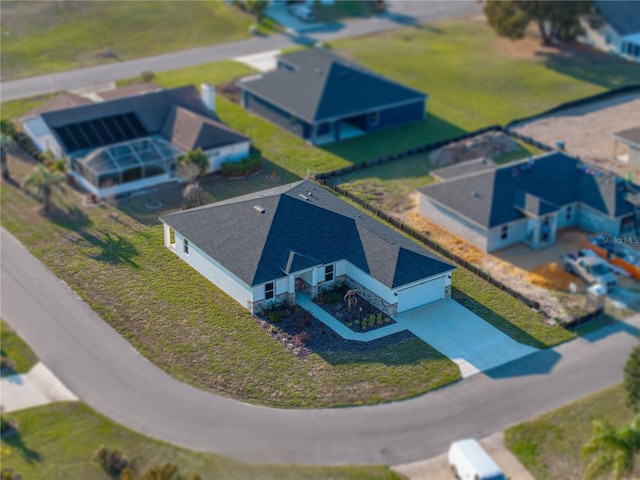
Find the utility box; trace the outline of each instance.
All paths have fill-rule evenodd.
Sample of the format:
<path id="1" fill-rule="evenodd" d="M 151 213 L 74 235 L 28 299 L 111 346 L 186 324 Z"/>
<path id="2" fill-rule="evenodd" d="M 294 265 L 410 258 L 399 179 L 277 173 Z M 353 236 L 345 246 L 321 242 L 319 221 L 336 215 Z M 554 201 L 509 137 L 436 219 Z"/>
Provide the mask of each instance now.
<path id="1" fill-rule="evenodd" d="M 587 288 L 586 293 L 586 308 L 589 310 L 599 310 L 604 308 L 607 294 L 607 290 L 605 286 L 601 284 L 594 284 Z"/>

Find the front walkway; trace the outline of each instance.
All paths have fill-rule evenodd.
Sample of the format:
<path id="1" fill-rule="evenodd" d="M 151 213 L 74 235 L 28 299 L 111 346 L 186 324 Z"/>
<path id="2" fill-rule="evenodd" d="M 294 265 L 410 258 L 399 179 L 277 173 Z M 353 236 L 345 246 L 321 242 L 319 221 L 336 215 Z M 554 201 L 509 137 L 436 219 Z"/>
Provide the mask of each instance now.
<path id="1" fill-rule="evenodd" d="M 404 326 L 398 323 L 393 324 L 370 331 L 362 333 L 353 331 L 313 302 L 309 296 L 301 292 L 296 292 L 296 301 L 299 306 L 310 313 L 316 318 L 345 339 L 358 341 L 367 342 L 381 338 L 406 330 Z"/>
<path id="2" fill-rule="evenodd" d="M 452 299 L 446 299 L 398 315 L 394 319 L 424 341 L 458 364 L 464 378 L 479 372 L 488 370 L 538 351 L 535 347 L 523 345 L 502 332 Z"/>
<path id="3" fill-rule="evenodd" d="M 43 405 L 54 402 L 63 401 L 76 401 L 79 399 L 63 385 L 57 377 L 42 363 L 38 362 L 27 374 L 19 374 L 3 377 L 0 381 L 1 393 L 0 404 L 4 413 L 10 412 Z"/>

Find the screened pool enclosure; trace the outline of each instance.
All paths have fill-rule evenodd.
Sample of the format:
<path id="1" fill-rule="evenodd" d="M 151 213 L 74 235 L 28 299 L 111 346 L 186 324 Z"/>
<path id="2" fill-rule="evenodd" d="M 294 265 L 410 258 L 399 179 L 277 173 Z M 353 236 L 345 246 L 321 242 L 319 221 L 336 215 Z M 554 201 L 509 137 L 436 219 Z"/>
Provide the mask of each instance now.
<path id="1" fill-rule="evenodd" d="M 174 176 L 176 169 L 176 159 L 183 152 L 162 138 L 158 137 L 147 137 L 104 147 L 90 152 L 86 156 L 82 156 L 82 152 L 77 152 L 71 156 L 71 170 L 75 172 L 94 188 L 89 190 L 115 189 L 113 193 L 128 190 L 129 184 L 133 182 L 140 182 L 153 177 L 157 181 L 159 176 L 164 176 L 168 179 Z"/>

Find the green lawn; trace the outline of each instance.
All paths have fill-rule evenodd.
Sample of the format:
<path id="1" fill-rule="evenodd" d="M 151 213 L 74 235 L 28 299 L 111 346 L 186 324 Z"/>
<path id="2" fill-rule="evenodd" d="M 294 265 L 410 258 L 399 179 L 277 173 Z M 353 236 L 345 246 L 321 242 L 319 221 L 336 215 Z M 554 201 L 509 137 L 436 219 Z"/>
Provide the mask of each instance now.
<path id="1" fill-rule="evenodd" d="M 0 320 L 0 352 L 3 357 L 7 357 L 13 364 L 13 372 L 8 374 L 17 373 L 27 373 L 37 362 L 37 358 L 29 347 L 11 328 L 4 320 Z"/>
<path id="2" fill-rule="evenodd" d="M 539 312 L 534 311 L 513 297 L 501 291 L 476 275 L 462 268 L 458 268 L 453 274 L 452 285 L 454 290 L 452 295 L 459 303 L 511 337 L 524 344 L 539 348 L 543 348 L 555 345 L 573 338 L 573 334 L 567 330 L 555 324 L 547 326 L 544 316 Z"/>
<path id="3" fill-rule="evenodd" d="M 8 417 L 17 419 L 19 426 L 19 435 L 1 440 L 2 468 L 11 468 L 25 479 L 48 480 L 56 478 L 94 480 L 107 480 L 111 478 L 90 460 L 95 452 L 102 445 L 121 450 L 134 465 L 136 470 L 141 473 L 150 467 L 173 463 L 186 478 L 197 472 L 203 480 L 218 479 L 293 479 L 297 480 L 328 479 L 401 479 L 399 475 L 384 466 L 359 467 L 355 466 L 325 467 L 293 466 L 274 466 L 243 463 L 217 455 L 190 451 L 148 438 L 133 432 L 99 415 L 83 404 L 73 403 L 61 403 L 12 413 Z"/>
<path id="4" fill-rule="evenodd" d="M 178 2 L 168 1 L 146 2 L 118 2 L 106 1 L 84 2 L 38 2 L 4 1 L 0 4 L 2 45 L 2 81 L 99 64 L 128 60 L 201 46 L 240 40 L 249 37 L 248 28 L 254 21 L 254 17 L 222 2 L 200 1 Z M 110 49 L 118 58 L 101 58 L 96 54 Z M 268 20 L 260 31 L 267 32 L 277 28 Z"/>
<path id="5" fill-rule="evenodd" d="M 202 83 L 208 83 L 212 85 L 218 85 L 230 82 L 239 77 L 255 74 L 257 72 L 247 65 L 242 63 L 229 60 L 207 63 L 195 66 L 185 69 L 172 70 L 155 73 L 152 81 L 166 88 L 172 88 L 192 84 L 199 88 Z M 117 86 L 124 86 L 141 81 L 140 78 L 124 79 L 117 82 Z"/>
<path id="6" fill-rule="evenodd" d="M 601 92 L 614 87 L 636 83 L 640 72 L 640 66 L 613 56 L 598 53 L 592 54 L 577 50 L 546 53 L 514 54 L 500 46 L 493 31 L 482 22 L 474 20 L 452 20 L 415 28 L 407 28 L 332 42 L 333 51 L 347 55 L 366 67 L 429 94 L 428 113 L 461 129 L 469 131 L 495 124 L 506 124 L 513 120 L 544 111 L 561 103 Z M 527 45 L 525 40 L 514 45 Z"/>
<path id="7" fill-rule="evenodd" d="M 581 448 L 591 436 L 591 421 L 598 419 L 605 419 L 617 426 L 628 424 L 633 418 L 632 412 L 625 406 L 623 385 L 617 385 L 558 409 L 509 428 L 505 433 L 505 444 L 509 448 L 536 479 L 556 479 L 577 480 L 583 477 L 585 466 L 581 458 Z M 640 463 L 640 455 L 635 460 Z"/>
<path id="8" fill-rule="evenodd" d="M 14 187 L 4 186 L 1 193 L 2 224 L 97 311 L 109 323 L 144 355 L 176 378 L 213 392 L 250 402 L 282 407 L 322 407 L 378 403 L 414 396 L 447 384 L 460 378 L 459 370 L 453 362 L 414 338 L 366 353 L 345 349 L 328 350 L 302 358 L 290 354 L 238 304 L 164 247 L 162 227 L 137 198 L 119 204 L 119 210 L 108 207 L 81 208 L 74 192 L 54 195 L 56 208 L 49 221 L 38 214 L 36 202 Z M 274 185 L 263 174 L 246 181 L 207 180 L 203 183 L 213 201 Z M 172 209 L 171 194 L 179 198 L 180 188 L 157 192 L 165 208 Z M 22 175 L 20 164 L 11 157 L 10 171 L 18 178 Z M 124 213 L 143 211 L 143 224 Z"/>

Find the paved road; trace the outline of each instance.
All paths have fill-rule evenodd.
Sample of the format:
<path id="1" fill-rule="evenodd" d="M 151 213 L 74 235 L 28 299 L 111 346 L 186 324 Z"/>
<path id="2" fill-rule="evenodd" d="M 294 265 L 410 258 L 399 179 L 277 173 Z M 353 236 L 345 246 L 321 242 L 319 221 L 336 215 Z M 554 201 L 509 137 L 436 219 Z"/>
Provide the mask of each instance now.
<path id="1" fill-rule="evenodd" d="M 302 34 L 276 34 L 265 37 L 257 37 L 238 42 L 199 48 L 133 60 L 11 81 L 0 84 L 0 99 L 4 101 L 64 90 L 74 89 L 137 76 L 144 71 L 152 71 L 157 72 L 187 67 L 200 64 L 290 47 L 297 44 L 313 41 L 327 41 L 381 31 L 404 26 L 462 16 L 481 12 L 481 7 L 474 1 L 441 1 L 417 1 L 411 2 L 391 1 L 390 12 L 381 16 L 365 20 L 354 20 L 344 22 L 339 29 L 328 28 Z"/>
<path id="2" fill-rule="evenodd" d="M 542 351 L 483 374 L 479 374 L 451 386 L 411 400 L 376 406 L 339 409 L 307 410 L 280 410 L 254 406 L 209 394 L 178 382 L 147 361 L 3 228 L 1 235 L 1 298 L 0 313 L 32 347 L 41 360 L 83 401 L 106 416 L 137 431 L 191 449 L 217 452 L 245 461 L 300 464 L 399 464 L 433 457 L 443 452 L 452 440 L 465 436 L 483 437 L 507 426 L 621 381 L 623 365 L 636 342 L 637 328 L 620 323 L 607 327 L 588 339 L 578 339 L 552 350 Z M 640 314 L 633 321 L 640 326 Z"/>

